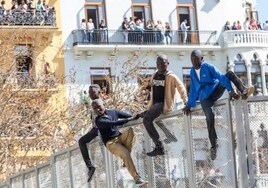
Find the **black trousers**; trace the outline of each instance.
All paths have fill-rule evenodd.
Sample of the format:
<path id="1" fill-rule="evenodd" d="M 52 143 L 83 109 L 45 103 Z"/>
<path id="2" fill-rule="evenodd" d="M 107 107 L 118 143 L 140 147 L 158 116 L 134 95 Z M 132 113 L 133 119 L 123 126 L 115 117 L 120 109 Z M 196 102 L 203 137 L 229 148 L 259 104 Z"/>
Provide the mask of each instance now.
<path id="1" fill-rule="evenodd" d="M 89 155 L 88 149 L 87 147 L 87 143 L 91 142 L 92 140 L 98 136 L 98 128 L 94 127 L 93 127 L 89 132 L 80 138 L 78 142 L 79 146 L 83 159 L 86 164 L 86 165 L 88 168 L 92 165 L 91 162 Z"/>

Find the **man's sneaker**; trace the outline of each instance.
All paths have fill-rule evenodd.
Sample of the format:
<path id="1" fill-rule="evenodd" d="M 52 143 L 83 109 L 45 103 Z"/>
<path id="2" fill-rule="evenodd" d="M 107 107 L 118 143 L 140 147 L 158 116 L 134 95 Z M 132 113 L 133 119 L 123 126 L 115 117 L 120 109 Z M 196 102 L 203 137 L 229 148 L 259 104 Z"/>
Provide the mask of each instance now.
<path id="1" fill-rule="evenodd" d="M 135 182 L 136 185 L 140 186 L 148 183 L 149 182 L 142 179 L 139 177 Z"/>
<path id="2" fill-rule="evenodd" d="M 218 143 L 216 146 L 212 147 L 211 146 L 210 152 L 211 160 L 215 160 L 217 156 Z"/>
<path id="3" fill-rule="evenodd" d="M 90 182 L 91 181 L 96 168 L 94 166 L 90 166 L 92 167 L 89 167 L 88 178 L 87 182 Z"/>
<path id="4" fill-rule="evenodd" d="M 147 155 L 153 157 L 151 156 L 164 155 L 164 151 L 163 147 L 154 147 L 156 148 L 152 151 L 147 153 Z"/>
<path id="5" fill-rule="evenodd" d="M 242 99 L 245 100 L 251 95 L 253 94 L 255 89 L 254 90 L 254 86 L 251 86 L 249 87 L 243 91 L 242 95 Z"/>

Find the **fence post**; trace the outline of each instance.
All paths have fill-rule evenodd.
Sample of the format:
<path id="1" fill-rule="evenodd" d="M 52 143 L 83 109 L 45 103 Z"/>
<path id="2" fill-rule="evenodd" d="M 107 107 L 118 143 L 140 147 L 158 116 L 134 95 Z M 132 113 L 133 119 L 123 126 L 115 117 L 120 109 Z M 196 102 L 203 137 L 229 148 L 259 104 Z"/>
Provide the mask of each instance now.
<path id="1" fill-rule="evenodd" d="M 185 150 L 187 151 L 186 152 L 188 160 L 187 159 L 188 165 L 188 174 L 189 178 L 188 183 L 189 181 L 189 187 L 192 188 L 196 187 L 195 169 L 195 163 L 194 159 L 193 144 L 192 127 L 191 125 L 190 116 L 184 116 L 185 128 L 186 137 L 185 135 L 186 141 L 186 148 L 189 148 Z"/>
<path id="2" fill-rule="evenodd" d="M 246 156 L 246 149 L 248 149 L 246 145 L 245 138 L 245 133 L 243 128 L 245 125 L 245 123 L 242 114 L 242 107 L 241 100 L 236 100 L 235 102 L 234 100 L 236 126 L 237 134 L 237 145 L 238 163 L 238 175 L 240 175 L 240 187 L 249 187 L 248 178 L 247 157 Z"/>
<path id="3" fill-rule="evenodd" d="M 243 103 L 244 119 L 245 136 L 247 151 L 248 168 L 249 174 L 249 187 L 252 188 L 254 187 L 254 173 L 253 162 L 252 153 L 251 141 L 250 130 L 249 117 L 249 113 L 248 104 L 245 100 Z"/>

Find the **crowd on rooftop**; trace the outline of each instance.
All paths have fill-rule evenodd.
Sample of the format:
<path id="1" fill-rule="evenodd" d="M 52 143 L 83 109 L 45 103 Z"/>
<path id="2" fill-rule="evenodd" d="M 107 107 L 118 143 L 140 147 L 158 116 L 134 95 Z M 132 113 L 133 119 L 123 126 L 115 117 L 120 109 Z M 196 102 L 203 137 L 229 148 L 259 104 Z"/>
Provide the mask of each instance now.
<path id="1" fill-rule="evenodd" d="M 246 30 L 244 31 L 253 30 L 261 30 L 268 31 L 268 20 L 264 23 L 263 24 L 260 22 L 252 18 L 253 19 L 251 19 L 247 17 L 241 26 L 240 21 L 234 21 L 232 25 L 231 25 L 230 21 L 226 21 L 226 23 L 224 27 L 224 30 Z"/>

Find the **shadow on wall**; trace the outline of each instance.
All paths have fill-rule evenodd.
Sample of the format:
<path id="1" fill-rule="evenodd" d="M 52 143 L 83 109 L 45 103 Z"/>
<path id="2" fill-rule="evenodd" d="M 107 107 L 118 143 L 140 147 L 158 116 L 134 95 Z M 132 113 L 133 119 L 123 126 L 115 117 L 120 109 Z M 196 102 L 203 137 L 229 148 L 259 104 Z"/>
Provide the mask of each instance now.
<path id="1" fill-rule="evenodd" d="M 204 0 L 204 4 L 202 8 L 201 7 L 201 11 L 203 11 L 207 13 L 211 11 L 220 1 L 221 0 Z"/>
<path id="2" fill-rule="evenodd" d="M 172 14 L 176 14 L 175 15 L 177 14 L 177 9 L 174 9 L 169 15 L 169 22 L 171 26 L 172 29 L 176 30 L 179 28 L 174 28 L 175 23 L 173 26 L 172 18 Z"/>
<path id="3" fill-rule="evenodd" d="M 80 25 L 83 18 L 86 18 L 83 16 L 82 18 L 81 15 L 85 15 L 80 13 L 83 11 L 84 11 L 84 7 L 80 7 L 82 8 L 77 12 L 76 18 L 77 22 L 77 29 L 80 29 L 81 26 Z"/>

